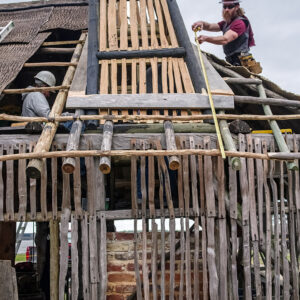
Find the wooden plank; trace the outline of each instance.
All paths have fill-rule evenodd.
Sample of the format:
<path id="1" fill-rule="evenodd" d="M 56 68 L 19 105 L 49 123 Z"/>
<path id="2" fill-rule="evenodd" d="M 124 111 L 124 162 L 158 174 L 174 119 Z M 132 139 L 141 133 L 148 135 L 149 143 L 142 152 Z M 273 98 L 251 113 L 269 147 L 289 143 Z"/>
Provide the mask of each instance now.
<path id="1" fill-rule="evenodd" d="M 279 199 L 277 183 L 274 179 L 274 175 L 276 162 L 272 159 L 270 162 L 270 175 L 269 173 L 271 187 L 272 191 L 273 206 L 274 218 L 273 225 L 274 223 L 274 268 L 273 266 L 274 274 L 274 283 L 275 289 L 274 293 L 275 299 L 279 299 L 280 297 L 280 275 L 281 277 L 280 270 L 280 236 L 279 227 L 280 223 L 278 209 L 278 199 Z M 270 151 L 275 152 L 275 144 L 273 140 L 270 145 Z"/>
<path id="2" fill-rule="evenodd" d="M 138 259 L 138 251 L 137 253 L 138 245 L 137 246 L 138 242 L 137 223 L 137 220 L 135 217 L 134 222 L 134 262 L 135 274 L 137 293 L 137 298 L 138 300 L 143 299 L 142 297 L 141 278 L 139 268 L 140 270 Z"/>
<path id="3" fill-rule="evenodd" d="M 4 186 L 2 171 L 3 169 L 3 162 L 0 162 L 0 221 L 3 221 L 4 219 Z M 4 145 L 0 144 L 0 156 L 4 155 L 3 154 L 3 146 Z"/>
<path id="4" fill-rule="evenodd" d="M 171 44 L 171 46 L 176 47 L 178 47 L 178 43 L 174 28 L 172 22 L 170 15 L 170 14 L 166 0 L 161 0 L 162 9 L 165 21 L 167 26 L 168 32 L 170 38 Z"/>
<path id="5" fill-rule="evenodd" d="M 83 94 L 85 94 L 86 89 L 87 77 L 87 66 L 88 46 L 88 42 L 86 41 L 83 47 L 83 49 L 78 63 L 75 72 L 69 91 L 69 95 L 75 94 L 79 92 Z"/>
<path id="6" fill-rule="evenodd" d="M 64 208 L 61 219 L 60 236 L 60 263 L 59 284 L 59 300 L 64 300 L 65 298 L 65 281 L 67 273 L 68 267 L 69 247 L 68 238 L 68 234 L 70 215 L 70 209 L 68 208 Z"/>
<path id="7" fill-rule="evenodd" d="M 256 295 L 257 299 L 262 299 L 262 293 L 260 273 L 260 268 L 259 245 L 259 239 L 257 221 L 257 212 L 255 194 L 255 181 L 254 164 L 254 160 L 251 158 L 247 159 L 248 173 L 249 190 L 250 210 L 250 218 L 251 238 L 253 246 L 253 257 L 254 269 L 255 283 Z M 251 135 L 247 135 L 247 151 L 253 153 L 253 139 Z"/>
<path id="8" fill-rule="evenodd" d="M 204 176 L 205 184 L 205 191 L 207 211 L 207 220 L 206 218 L 207 226 L 207 249 L 210 249 L 207 252 L 207 262 L 209 274 L 209 293 L 210 299 L 218 299 L 218 295 L 219 283 L 215 258 L 216 258 L 215 243 L 215 220 L 216 214 L 215 201 L 215 197 L 213 187 L 212 162 L 211 157 L 205 156 L 204 159 L 204 172 L 207 176 Z M 204 148 L 208 150 L 211 146 L 210 137 L 204 137 Z"/>
<path id="9" fill-rule="evenodd" d="M 176 88 L 177 93 L 182 94 L 183 92 L 183 88 L 182 84 L 181 75 L 179 70 L 178 59 L 176 58 L 172 58 L 173 68 L 174 72 L 174 76 L 175 80 Z"/>
<path id="10" fill-rule="evenodd" d="M 117 73 L 117 63 L 115 59 L 111 61 L 111 94 L 118 94 L 118 90 Z"/>
<path id="11" fill-rule="evenodd" d="M 199 216 L 200 214 L 199 210 L 198 195 L 197 182 L 196 157 L 193 155 L 191 155 L 190 158 L 190 168 L 192 187 L 192 197 L 193 209 L 196 216 Z M 195 142 L 193 137 L 190 137 L 189 141 L 190 143 L 190 147 L 191 149 L 195 149 Z"/>
<path id="12" fill-rule="evenodd" d="M 56 300 L 58 300 L 59 296 L 59 262 L 60 258 L 59 249 L 59 221 L 57 220 L 50 220 L 49 224 L 50 232 L 50 295 L 51 299 Z"/>
<path id="13" fill-rule="evenodd" d="M 195 227 L 195 239 L 194 258 L 194 300 L 198 300 L 200 297 L 199 289 L 200 285 L 199 276 L 199 242 L 199 217 L 196 217 L 194 221 Z"/>
<path id="14" fill-rule="evenodd" d="M 138 50 L 139 46 L 138 32 L 137 13 L 137 4 L 136 0 L 130 0 L 130 28 L 131 34 L 132 50 Z"/>
<path id="15" fill-rule="evenodd" d="M 42 166 L 41 175 L 41 180 L 40 197 L 41 209 L 41 213 L 44 219 L 46 220 L 47 216 L 47 161 L 48 160 L 44 159 L 41 161 L 43 162 Z"/>
<path id="16" fill-rule="evenodd" d="M 190 76 L 186 65 L 183 59 L 181 58 L 176 59 L 178 60 L 179 69 L 181 74 L 184 87 L 186 93 L 195 93 L 195 92 Z"/>
<path id="17" fill-rule="evenodd" d="M 62 209 L 69 208 L 67 209 L 71 209 L 71 205 L 70 184 L 70 175 L 65 173 L 63 173 L 63 188 L 62 205 Z"/>
<path id="18" fill-rule="evenodd" d="M 58 185 L 57 178 L 57 158 L 52 158 L 51 161 L 51 171 L 52 189 L 52 215 L 54 220 L 57 219 L 57 212 L 58 208 L 57 203 L 57 183 Z M 52 151 L 57 151 L 57 144 L 54 142 L 52 145 Z M 31 179 L 30 180 L 31 182 Z"/>
<path id="19" fill-rule="evenodd" d="M 127 50 L 128 46 L 128 30 L 127 11 L 127 1 L 125 0 L 120 0 L 119 6 L 121 23 L 120 26 L 120 50 Z"/>
<path id="20" fill-rule="evenodd" d="M 105 214 L 101 213 L 101 218 L 100 223 L 101 221 L 100 227 L 101 225 L 100 236 L 101 243 L 100 246 L 100 282 L 101 286 L 100 291 L 100 300 L 105 300 L 106 298 L 107 284 L 108 280 L 107 273 L 107 242 L 106 244 L 107 234 L 106 221 Z"/>
<path id="21" fill-rule="evenodd" d="M 295 227 L 295 213 L 294 192 L 295 192 L 294 187 L 293 176 L 292 171 L 288 170 L 288 197 L 289 211 L 288 222 L 289 234 L 290 256 L 291 271 L 292 279 L 292 291 L 293 299 L 298 300 L 299 300 L 299 273 L 298 262 L 299 264 L 298 258 L 296 254 L 296 250 Z"/>
<path id="22" fill-rule="evenodd" d="M 224 299 L 224 300 L 228 299 L 228 291 L 227 286 L 228 282 L 227 273 L 227 242 L 226 221 L 225 198 L 225 184 L 224 163 L 222 157 L 218 157 L 217 173 L 218 187 L 218 207 L 219 239 L 219 263 L 220 283 L 219 294 L 220 298 Z"/>
<path id="23" fill-rule="evenodd" d="M 260 247 L 264 246 L 265 241 L 265 237 L 263 225 L 264 224 L 263 211 L 264 204 L 263 197 L 263 167 L 262 160 L 258 159 L 255 160 L 256 164 L 256 178 L 257 192 L 258 210 L 258 214 L 259 234 L 259 239 Z M 255 152 L 258 153 L 262 153 L 261 142 L 260 138 L 255 138 L 254 142 L 255 146 Z"/>
<path id="24" fill-rule="evenodd" d="M 117 31 L 117 27 L 116 4 L 116 0 L 110 0 L 108 3 L 108 39 L 109 49 L 112 50 L 117 50 L 118 48 L 118 40 Z"/>
<path id="25" fill-rule="evenodd" d="M 162 47 L 165 48 L 169 46 L 169 44 L 166 37 L 165 30 L 164 22 L 162 12 L 161 4 L 159 0 L 154 0 L 155 2 L 155 9 L 158 21 L 159 28 L 159 32 L 160 42 Z"/>
<path id="26" fill-rule="evenodd" d="M 249 193 L 248 180 L 246 162 L 246 158 L 241 158 L 241 169 L 239 174 L 240 176 L 240 185 L 242 200 L 242 221 L 243 227 L 242 225 L 243 235 L 243 270 L 245 283 L 244 286 L 244 299 L 248 300 L 252 299 L 251 278 L 251 272 L 250 251 L 251 253 L 250 244 L 250 229 L 249 231 L 250 208 Z M 239 136 L 239 151 L 245 151 L 245 138 L 241 133 Z"/>
<path id="27" fill-rule="evenodd" d="M 138 211 L 137 194 L 137 158 L 135 157 L 131 157 L 131 201 L 133 217 L 135 217 L 135 219 L 138 215 Z M 131 144 L 132 149 L 135 149 L 135 140 L 133 140 L 132 139 Z"/>
<path id="28" fill-rule="evenodd" d="M 27 180 L 26 173 L 26 160 L 19 160 L 18 163 L 18 183 L 19 203 L 19 219 L 20 221 L 24 221 L 26 216 L 27 204 L 27 183 L 26 178 Z M 25 143 L 21 143 L 20 145 L 19 143 L 19 153 L 25 153 L 26 151 L 27 146 Z M 1 216 L 0 219 L 1 221 Z"/>
<path id="29" fill-rule="evenodd" d="M 151 299 L 150 298 L 149 289 L 149 277 L 148 279 L 149 272 L 147 262 L 147 235 L 146 228 L 147 226 L 145 217 L 143 217 L 142 220 L 142 244 L 142 264 L 143 282 L 144 299 L 147 300 Z"/>
<path id="30" fill-rule="evenodd" d="M 158 251 L 157 238 L 157 225 L 154 219 L 152 219 L 152 254 L 151 258 L 152 282 L 152 291 L 153 299 L 158 299 L 158 295 L 157 278 L 157 262 L 158 256 L 157 258 Z"/>
<path id="31" fill-rule="evenodd" d="M 6 164 L 6 211 L 10 220 L 13 220 L 14 212 L 14 173 L 13 166 L 14 162 L 12 161 L 7 161 Z M 8 144 L 7 149 L 7 154 L 10 155 L 14 153 L 13 146 Z"/>
<path id="32" fill-rule="evenodd" d="M 108 94 L 108 78 L 109 74 L 108 69 L 108 62 L 107 60 L 103 60 L 102 62 L 101 60 L 101 68 L 100 85 L 100 94 Z"/>
<path id="33" fill-rule="evenodd" d="M 137 92 L 137 60 L 135 59 L 133 60 L 132 61 L 132 71 L 131 82 L 132 90 L 132 94 L 136 94 Z"/>
<path id="34" fill-rule="evenodd" d="M 121 75 L 122 73 L 121 84 L 121 93 L 123 94 L 127 94 L 127 74 L 126 59 L 122 59 L 122 71 Z"/>
<path id="35" fill-rule="evenodd" d="M 35 220 L 37 211 L 36 208 L 36 188 L 37 182 L 36 184 L 36 179 L 34 179 L 30 178 L 30 205 L 31 219 Z M 35 142 L 31 142 L 29 148 L 29 152 L 33 152 L 36 143 Z"/>
<path id="36" fill-rule="evenodd" d="M 287 242 L 287 226 L 286 222 L 285 205 L 285 198 L 284 177 L 284 168 L 283 163 L 284 162 L 280 161 L 280 207 L 281 229 L 281 250 L 282 254 L 283 270 L 283 295 L 284 299 L 289 299 L 290 297 L 290 284 L 289 263 L 288 259 Z"/>
<path id="37" fill-rule="evenodd" d="M 71 276 L 72 284 L 71 289 L 72 287 L 72 300 L 76 300 L 78 299 L 79 285 L 79 275 L 78 277 L 79 272 L 78 268 L 79 264 L 78 249 L 78 220 L 77 220 L 75 215 L 71 215 L 71 244 L 72 244 L 71 251 L 71 262 L 72 266 L 71 271 L 72 272 Z"/>
<path id="38" fill-rule="evenodd" d="M 88 240 L 89 242 L 88 221 L 88 216 L 86 212 L 83 219 L 81 222 L 81 235 L 82 243 L 81 241 L 82 249 L 82 276 L 83 292 L 83 296 L 84 300 L 90 300 L 90 294 L 89 273 L 89 245 Z"/>
<path id="39" fill-rule="evenodd" d="M 100 51 L 105 51 L 107 47 L 107 1 L 100 1 L 100 8 L 99 19 L 100 23 L 99 34 L 99 47 Z"/>
<path id="40" fill-rule="evenodd" d="M 148 47 L 148 35 L 147 24 L 146 7 L 146 0 L 140 0 L 140 20 L 141 18 L 140 25 L 141 29 L 142 45 L 142 49 L 147 49 Z"/>
<path id="41" fill-rule="evenodd" d="M 0 266 L 1 270 L 0 279 L 0 284 L 1 298 L 4 299 L 8 299 L 17 300 L 18 298 L 18 291 L 16 285 L 17 285 L 16 281 L 16 277 L 15 270 L 11 265 L 11 261 L 7 260 L 0 260 Z"/>
<path id="42" fill-rule="evenodd" d="M 89 253 L 90 273 L 91 295 L 91 299 L 95 300 L 98 299 L 98 293 L 99 273 L 98 266 L 97 237 L 97 220 L 96 216 L 91 215 L 89 218 Z"/>
<path id="43" fill-rule="evenodd" d="M 175 235 L 175 218 L 171 218 L 169 223 L 170 229 L 170 273 L 169 292 L 169 299 L 174 299 L 175 293 L 175 250 L 176 252 L 175 246 L 176 242 Z M 185 282 L 188 284 L 189 282 L 190 281 Z M 189 292 L 187 295 L 191 295 Z"/>
<path id="44" fill-rule="evenodd" d="M 83 213 L 81 202 L 82 195 L 81 194 L 81 175 L 80 158 L 75 158 L 76 164 L 76 165 L 73 176 L 74 184 L 74 188 L 73 186 L 74 192 L 74 201 L 76 216 L 76 218 L 81 218 Z"/>
<path id="45" fill-rule="evenodd" d="M 270 192 L 267 180 L 269 170 L 268 161 L 263 161 L 264 175 L 264 194 L 265 198 L 266 216 L 265 214 L 266 222 L 266 259 L 265 263 L 266 269 L 266 299 L 272 299 L 272 264 L 271 259 L 272 227 L 271 205 L 271 201 Z M 263 153 L 267 153 L 267 143 L 263 139 L 262 144 Z"/>
<path id="46" fill-rule="evenodd" d="M 154 10 L 153 0 L 147 0 L 147 5 L 149 17 L 150 24 L 150 28 L 151 44 L 151 48 L 158 48 L 158 42 L 156 34 L 156 23 L 155 19 Z"/>
<path id="47" fill-rule="evenodd" d="M 155 174 L 154 157 L 149 157 L 148 160 L 148 194 L 149 204 L 150 216 L 151 218 L 155 218 L 155 195 Z"/>
<path id="48" fill-rule="evenodd" d="M 139 92 L 142 94 L 134 95 L 118 95 L 117 97 L 114 95 L 90 95 L 74 97 L 68 97 L 66 109 L 76 109 L 80 108 L 85 109 L 105 108 L 120 109 L 159 109 L 163 108 L 176 109 L 202 109 L 209 108 L 209 101 L 207 95 L 197 94 L 179 94 L 181 93 L 174 94 L 174 83 L 169 63 L 169 84 L 170 94 L 146 94 L 146 65 L 142 58 L 140 62 Z M 233 97 L 217 95 L 213 97 L 216 109 L 234 109 Z M 115 72 L 114 81 L 114 87 L 113 92 L 117 94 L 116 81 L 116 74 Z"/>
<path id="49" fill-rule="evenodd" d="M 169 93 L 174 93 L 174 82 L 173 65 L 172 58 L 168 58 L 168 72 L 169 88 Z"/>
<path id="50" fill-rule="evenodd" d="M 232 293 L 232 300 L 239 300 L 238 287 L 237 264 L 237 255 L 238 251 L 237 240 L 237 174 L 236 170 L 233 170 L 231 166 L 228 167 L 229 179 L 229 188 L 230 208 L 230 212 L 231 234 L 231 241 L 232 245 L 231 256 L 231 271 Z"/>
<path id="51" fill-rule="evenodd" d="M 87 174 L 87 178 L 89 178 L 89 180 L 87 180 L 87 192 L 88 210 L 90 215 L 94 215 L 95 213 L 95 194 L 94 177 L 95 173 L 93 160 L 95 159 L 92 157 L 86 157 L 85 160 L 86 170 Z"/>
<path id="52" fill-rule="evenodd" d="M 180 229 L 181 227 L 180 234 L 180 280 L 179 295 L 179 299 L 182 300 L 184 299 L 184 291 L 185 273 L 185 244 L 184 225 L 184 219 L 182 216 L 180 219 Z"/>

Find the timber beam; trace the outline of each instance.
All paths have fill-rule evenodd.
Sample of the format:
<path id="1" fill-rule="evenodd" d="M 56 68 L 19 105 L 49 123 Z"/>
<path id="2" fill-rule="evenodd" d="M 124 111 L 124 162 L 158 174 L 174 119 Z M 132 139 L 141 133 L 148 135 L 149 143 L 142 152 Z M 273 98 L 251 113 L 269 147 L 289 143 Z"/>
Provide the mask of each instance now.
<path id="1" fill-rule="evenodd" d="M 126 50 L 118 51 L 105 51 L 97 52 L 97 58 L 100 60 L 120 59 L 124 59 L 124 58 L 128 59 L 147 58 L 151 58 L 155 57 L 159 58 L 168 57 L 175 57 L 180 58 L 185 56 L 186 52 L 184 48 L 182 47 L 179 47 L 175 48 L 156 49 L 146 50 L 138 50 L 124 51 Z"/>

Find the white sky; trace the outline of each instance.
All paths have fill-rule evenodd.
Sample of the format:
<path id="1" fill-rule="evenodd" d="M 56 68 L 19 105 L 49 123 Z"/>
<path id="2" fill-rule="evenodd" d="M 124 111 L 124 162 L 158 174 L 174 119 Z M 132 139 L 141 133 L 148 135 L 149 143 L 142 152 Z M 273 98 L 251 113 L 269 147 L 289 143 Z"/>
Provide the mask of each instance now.
<path id="1" fill-rule="evenodd" d="M 286 90 L 300 94 L 300 78 L 299 74 L 300 68 L 300 57 L 298 54 L 300 43 L 300 17 L 299 19 L 300 4 L 300 0 L 290 0 L 286 1 L 278 0 L 244 0 L 241 5 L 246 10 L 246 14 L 251 21 L 255 36 L 256 43 L 256 47 L 252 48 L 252 52 L 257 61 L 261 62 L 263 69 L 263 75 L 273 81 Z M 221 20 L 221 5 L 218 0 L 176 0 L 180 8 L 189 34 L 192 41 L 194 40 L 194 35 L 190 28 L 192 23 L 198 20 L 204 20 L 210 22 L 216 22 Z M 222 47 L 208 44 L 204 44 L 202 47 L 204 51 L 212 53 L 220 57 L 224 58 Z M 0 0 L 1 4 L 8 3 L 23 2 L 27 0 Z"/>

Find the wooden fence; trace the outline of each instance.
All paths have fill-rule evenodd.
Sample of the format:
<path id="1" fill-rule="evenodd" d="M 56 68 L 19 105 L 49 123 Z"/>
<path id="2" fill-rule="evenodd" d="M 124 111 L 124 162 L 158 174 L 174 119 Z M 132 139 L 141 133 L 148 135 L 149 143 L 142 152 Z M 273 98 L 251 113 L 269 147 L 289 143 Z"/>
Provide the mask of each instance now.
<path id="1" fill-rule="evenodd" d="M 134 294 L 139 299 L 155 299 L 161 295 L 167 295 L 171 299 L 210 299 L 239 299 L 268 298 L 299 299 L 300 209 L 300 190 L 299 171 L 288 171 L 284 162 L 245 158 L 241 158 L 241 171 L 233 171 L 227 162 L 218 157 L 187 155 L 179 158 L 180 166 L 179 171 L 169 171 L 166 157 L 131 157 L 131 173 L 127 173 L 131 183 L 131 210 L 117 211 L 106 211 L 104 205 L 106 196 L 104 175 L 98 170 L 99 158 L 76 159 L 77 165 L 75 173 L 71 175 L 60 172 L 61 158 L 45 159 L 41 180 L 26 178 L 26 160 L 0 162 L 0 219 L 6 221 L 29 220 L 46 221 L 60 219 L 60 246 L 59 294 L 63 298 L 68 265 L 68 228 L 71 221 L 72 243 L 72 296 L 75 300 L 79 290 L 79 281 L 83 283 L 85 299 L 105 299 L 107 283 L 106 220 L 134 219 L 134 259 L 137 289 Z M 238 150 L 258 153 L 275 152 L 274 140 L 261 137 L 238 135 Z M 211 149 L 213 141 L 209 135 L 197 140 L 193 136 L 177 138 L 177 148 Z M 161 142 L 156 139 L 136 139 L 131 141 L 131 149 L 161 149 Z M 289 144 L 293 152 L 299 152 L 299 138 L 289 136 Z M 16 145 L 0 145 L 0 154 L 13 154 Z M 34 145 L 19 143 L 19 152 L 31 151 Z M 153 248 L 151 255 L 147 252 L 150 223 Z M 138 239 L 137 220 L 142 220 L 142 239 Z M 174 275 L 175 261 L 180 260 L 180 275 Z M 56 144 L 54 148 L 62 151 L 65 146 Z M 168 223 L 168 241 L 166 241 L 166 223 Z M 167 264 L 169 277 L 165 275 Z M 176 226 L 180 228 L 177 235 Z"/>

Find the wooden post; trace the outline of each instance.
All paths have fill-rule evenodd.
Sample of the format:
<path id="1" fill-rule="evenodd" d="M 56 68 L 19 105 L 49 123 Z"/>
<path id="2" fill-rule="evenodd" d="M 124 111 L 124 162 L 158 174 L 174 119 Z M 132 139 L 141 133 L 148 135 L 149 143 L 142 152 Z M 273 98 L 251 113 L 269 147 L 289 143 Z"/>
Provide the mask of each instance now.
<path id="1" fill-rule="evenodd" d="M 57 122 L 48 122 L 45 126 L 37 144 L 35 147 L 34 152 L 47 152 L 50 148 L 58 127 L 59 123 Z M 54 104 L 49 115 L 50 118 L 61 114 L 64 108 L 68 93 L 65 91 L 60 91 L 57 96 Z M 41 159 L 34 159 L 29 162 L 26 170 L 27 176 L 31 178 L 38 178 L 40 177 L 43 164 Z M 67 71 L 63 81 L 62 85 L 69 85 L 72 81 L 75 72 L 76 66 L 70 66 Z M 81 54 L 82 49 L 82 45 L 80 42 L 76 47 L 72 57 L 71 62 L 78 62 Z M 80 39 L 80 40 L 84 41 L 86 37 L 86 33 L 82 33 Z"/>
<path id="2" fill-rule="evenodd" d="M 106 121 L 104 125 L 103 132 L 103 137 L 102 141 L 101 150 L 106 151 L 110 151 L 111 149 L 112 142 L 113 128 L 113 122 L 111 121 Z M 100 171 L 104 174 L 109 174 L 111 170 L 111 158 L 109 157 L 101 157 L 100 161 L 99 166 Z"/>
<path id="3" fill-rule="evenodd" d="M 203 87 L 205 87 L 205 83 L 202 72 L 198 63 L 195 63 L 197 60 L 193 47 L 191 43 L 182 17 L 176 0 L 167 0 L 168 5 L 172 21 L 176 35 L 180 46 L 185 48 L 186 54 L 185 60 L 190 73 L 194 88 L 196 93 L 201 93 Z"/>
<path id="4" fill-rule="evenodd" d="M 66 151 L 69 151 L 78 150 L 79 147 L 80 137 L 82 130 L 83 123 L 79 120 L 76 120 L 72 125 L 71 131 L 68 140 Z M 64 160 L 62 168 L 64 172 L 68 173 L 70 174 L 74 172 L 76 164 L 76 162 L 75 158 L 69 157 Z M 82 110 L 76 110 L 76 115 L 80 115 L 84 113 L 84 111 Z"/>
<path id="5" fill-rule="evenodd" d="M 290 153 L 290 151 L 284 139 L 277 122 L 274 120 L 270 120 L 269 123 L 276 141 L 281 152 Z M 263 98 L 267 98 L 266 93 L 264 88 L 262 84 L 261 83 L 258 87 L 259 96 Z M 298 165 L 294 162 L 287 162 L 287 166 L 289 170 L 298 170 Z M 265 115 L 273 115 L 271 109 L 269 105 L 262 105 Z"/>
<path id="6" fill-rule="evenodd" d="M 219 125 L 221 133 L 226 149 L 226 150 L 231 151 L 237 151 L 236 147 L 230 132 L 227 121 L 225 120 L 219 120 Z M 232 157 L 234 158 L 230 158 L 230 163 L 233 170 L 237 171 L 241 169 L 241 163 L 240 158 L 236 157 Z M 223 111 L 219 111 L 220 114 L 225 114 L 225 112 Z"/>
<path id="7" fill-rule="evenodd" d="M 59 230 L 59 221 L 55 220 L 50 220 L 49 224 L 50 228 L 50 296 L 51 300 L 58 300 L 59 284 Z"/>
<path id="8" fill-rule="evenodd" d="M 164 126 L 166 142 L 166 146 L 167 150 L 177 150 L 175 139 L 175 137 L 173 125 L 171 121 L 166 121 L 165 123 L 164 121 Z M 169 159 L 169 168 L 172 170 L 177 170 L 180 166 L 180 162 L 178 156 L 171 156 Z"/>
<path id="9" fill-rule="evenodd" d="M 15 269 L 11 266 L 11 264 L 9 260 L 0 260 L 0 270 L 1 268 L 0 277 L 0 289 L 1 299 L 5 299 L 18 300 L 18 293 L 16 277 Z"/>

